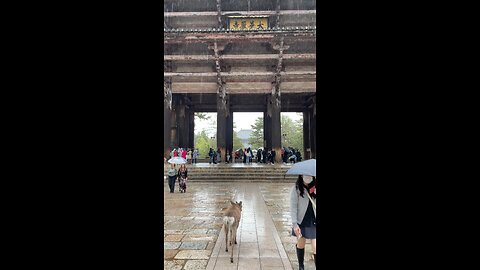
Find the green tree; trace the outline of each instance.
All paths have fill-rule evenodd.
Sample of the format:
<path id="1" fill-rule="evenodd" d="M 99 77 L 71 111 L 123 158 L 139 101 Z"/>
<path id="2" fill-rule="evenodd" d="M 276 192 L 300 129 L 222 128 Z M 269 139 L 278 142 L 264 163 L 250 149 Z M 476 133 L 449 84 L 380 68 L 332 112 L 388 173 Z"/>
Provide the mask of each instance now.
<path id="1" fill-rule="evenodd" d="M 199 133 L 195 134 L 195 146 L 199 151 L 199 158 L 204 158 L 208 156 L 208 152 L 210 148 L 216 149 L 216 140 L 213 138 L 209 137 L 205 130 L 204 130 Z"/>
<path id="2" fill-rule="evenodd" d="M 194 117 L 200 120 L 210 120 L 211 118 L 211 116 L 208 116 L 204 113 L 199 112 L 195 112 L 194 115 Z"/>
<path id="3" fill-rule="evenodd" d="M 302 119 L 295 121 L 294 126 L 295 124 L 295 132 L 292 133 L 290 139 L 291 146 L 296 149 L 297 149 L 303 154 L 304 147 L 303 144 L 303 119 Z"/>
<path id="4" fill-rule="evenodd" d="M 249 139 L 248 143 L 252 145 L 252 149 L 257 149 L 261 147 L 263 147 L 263 117 L 258 117 L 255 121 L 253 125 L 251 125 L 252 131 L 251 135 Z"/>
<path id="5" fill-rule="evenodd" d="M 302 127 L 303 125 L 303 119 L 298 120 L 294 122 L 290 117 L 282 115 L 281 119 L 282 141 L 282 145 L 290 148 L 294 148 L 298 150 L 303 154 L 303 131 Z"/>

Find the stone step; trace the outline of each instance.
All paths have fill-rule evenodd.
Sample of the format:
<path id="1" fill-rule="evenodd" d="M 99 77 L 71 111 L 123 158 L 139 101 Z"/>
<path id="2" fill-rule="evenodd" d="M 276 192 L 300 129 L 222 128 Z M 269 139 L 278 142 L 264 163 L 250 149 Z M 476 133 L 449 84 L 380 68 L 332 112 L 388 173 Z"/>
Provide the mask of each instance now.
<path id="1" fill-rule="evenodd" d="M 189 179 L 188 183 L 189 182 L 256 182 L 281 183 L 295 183 L 295 180 L 281 179 L 254 179 L 256 180 L 248 179 L 225 179 L 221 178 L 223 179 Z M 168 180 L 164 180 L 165 183 L 168 183 Z M 178 181 L 177 180 L 176 185 L 178 185 Z"/>
<path id="2" fill-rule="evenodd" d="M 266 178 L 271 179 L 269 178 L 282 179 L 292 179 L 296 181 L 297 177 L 285 177 L 282 175 L 234 175 L 222 175 L 218 174 L 212 175 L 214 174 L 210 175 L 192 175 L 188 177 L 189 179 L 198 178 L 234 178 L 241 179 L 260 178 Z"/>
<path id="3" fill-rule="evenodd" d="M 263 178 L 272 179 L 270 178 L 279 179 L 284 179 L 295 180 L 298 178 L 296 177 L 287 176 L 279 175 L 263 175 L 259 174 L 255 175 L 237 175 L 217 174 L 204 174 L 200 175 L 189 175 L 189 179 L 204 178 L 220 178 L 225 179 L 225 178 L 246 179 L 256 179 Z M 168 175 L 163 175 L 166 176 Z"/>
<path id="4" fill-rule="evenodd" d="M 288 169 L 276 168 L 270 168 L 266 169 L 262 168 L 239 169 L 234 169 L 228 168 L 230 169 L 218 168 L 201 169 L 195 168 L 189 168 L 188 171 L 191 172 L 216 172 L 220 171 L 231 172 L 280 172 L 285 173 L 289 170 Z M 164 169 L 164 173 L 165 172 L 169 171 L 166 169 Z"/>
<path id="5" fill-rule="evenodd" d="M 219 174 L 223 173 L 228 174 L 270 174 L 285 175 L 286 173 L 287 172 L 279 171 L 228 171 L 220 170 L 204 171 L 200 171 L 188 170 L 188 174 Z M 164 171 L 165 175 L 167 172 L 168 171 Z"/>
<path id="6" fill-rule="evenodd" d="M 260 166 L 253 164 L 250 168 L 249 165 L 231 166 L 220 164 L 218 165 L 201 165 L 198 167 L 191 167 L 187 165 L 189 176 L 189 182 L 273 182 L 277 182 L 294 183 L 298 176 L 294 175 L 287 175 L 285 174 L 290 167 L 274 165 L 268 166 Z M 165 182 L 168 182 L 167 174 L 168 168 L 167 165 L 164 169 Z"/>

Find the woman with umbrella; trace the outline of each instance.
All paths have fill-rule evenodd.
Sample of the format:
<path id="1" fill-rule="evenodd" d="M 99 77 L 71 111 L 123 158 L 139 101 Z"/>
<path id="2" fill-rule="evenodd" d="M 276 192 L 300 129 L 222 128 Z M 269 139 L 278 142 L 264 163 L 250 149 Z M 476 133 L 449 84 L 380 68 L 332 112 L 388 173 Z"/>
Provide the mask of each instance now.
<path id="1" fill-rule="evenodd" d="M 177 156 L 177 157 L 172 158 L 167 162 L 171 164 L 171 168 L 169 169 L 167 173 L 168 175 L 168 182 L 170 190 L 170 193 L 174 193 L 174 189 L 175 183 L 177 176 L 178 172 L 176 168 L 175 167 L 176 164 L 184 164 L 187 162 L 186 160 L 182 158 Z"/>
<path id="2" fill-rule="evenodd" d="M 171 163 L 171 166 L 167 173 L 168 175 L 168 182 L 170 190 L 170 193 L 174 193 L 174 188 L 177 176 L 177 171 L 174 163 Z"/>
<path id="3" fill-rule="evenodd" d="M 290 195 L 290 209 L 292 221 L 292 235 L 297 237 L 296 251 L 300 270 L 304 270 L 304 255 L 306 239 L 310 239 L 312 247 L 314 261 L 316 266 L 317 259 L 316 254 L 316 163 L 315 159 L 305 161 L 295 164 L 286 174 L 297 174 L 299 175 L 294 187 L 292 189 Z"/>

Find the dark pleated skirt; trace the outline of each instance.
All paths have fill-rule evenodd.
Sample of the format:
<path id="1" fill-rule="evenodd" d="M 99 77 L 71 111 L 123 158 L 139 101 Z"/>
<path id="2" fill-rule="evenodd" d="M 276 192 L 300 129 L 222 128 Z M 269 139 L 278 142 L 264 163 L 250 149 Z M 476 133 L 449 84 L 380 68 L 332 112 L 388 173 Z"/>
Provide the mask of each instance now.
<path id="1" fill-rule="evenodd" d="M 302 236 L 303 237 L 307 239 L 316 239 L 316 226 L 312 226 L 308 227 L 299 226 L 301 230 Z M 292 230 L 292 236 L 296 236 L 293 230 L 293 227 Z"/>

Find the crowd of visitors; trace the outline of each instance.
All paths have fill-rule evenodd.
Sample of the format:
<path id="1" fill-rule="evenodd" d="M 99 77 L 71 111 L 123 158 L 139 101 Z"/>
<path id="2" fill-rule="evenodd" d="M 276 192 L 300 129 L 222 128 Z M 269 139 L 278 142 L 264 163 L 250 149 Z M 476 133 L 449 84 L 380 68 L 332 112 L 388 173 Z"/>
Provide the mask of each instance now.
<path id="1" fill-rule="evenodd" d="M 258 150 L 252 150 L 249 146 L 249 148 L 240 149 L 235 152 L 235 158 L 242 160 L 242 162 L 246 164 L 251 164 L 254 160 L 256 163 L 273 164 L 274 164 L 275 160 L 275 151 L 273 150 L 268 150 L 268 151 L 262 148 L 256 149 Z"/>
<path id="2" fill-rule="evenodd" d="M 196 164 L 198 159 L 199 154 L 199 150 L 197 149 L 191 150 L 193 149 L 187 148 L 189 149 L 181 148 L 174 148 L 171 152 L 170 154 L 170 158 L 177 157 L 181 157 L 185 159 L 186 159 L 188 164 Z"/>
<path id="3" fill-rule="evenodd" d="M 284 147 L 282 148 L 282 152 L 281 154 L 283 163 L 296 163 L 298 160 L 298 162 L 302 160 L 302 157 L 300 151 L 297 149 Z"/>
<path id="4" fill-rule="evenodd" d="M 239 149 L 233 153 L 227 151 L 225 163 L 233 163 L 239 159 L 246 164 L 252 164 L 253 162 L 267 164 L 274 164 L 276 154 L 275 150 L 267 150 L 262 147 L 256 150 L 252 150 L 249 146 L 248 148 Z M 198 149 L 174 148 L 170 154 L 170 158 L 179 156 L 186 159 L 188 164 L 197 164 L 200 154 Z M 298 149 L 282 147 L 281 152 L 282 163 L 295 163 L 302 160 L 302 155 Z M 215 150 L 210 147 L 208 154 L 209 164 L 217 164 L 223 161 L 220 149 Z"/>

